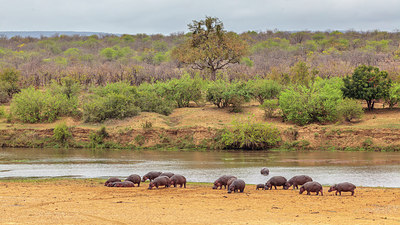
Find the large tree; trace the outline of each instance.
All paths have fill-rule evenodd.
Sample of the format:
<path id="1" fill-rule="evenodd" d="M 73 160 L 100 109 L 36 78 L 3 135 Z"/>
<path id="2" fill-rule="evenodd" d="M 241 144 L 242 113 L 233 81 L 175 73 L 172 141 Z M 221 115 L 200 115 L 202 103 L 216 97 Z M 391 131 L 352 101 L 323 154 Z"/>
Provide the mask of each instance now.
<path id="1" fill-rule="evenodd" d="M 388 96 L 391 85 L 391 80 L 388 76 L 388 73 L 385 71 L 379 71 L 379 68 L 370 66 L 363 65 L 356 68 L 353 73 L 351 77 L 348 76 L 343 79 L 344 83 L 344 87 L 342 89 L 344 97 L 346 97 L 365 100 L 367 102 L 368 110 L 373 110 L 375 101 L 377 100 L 386 98 Z"/>
<path id="2" fill-rule="evenodd" d="M 187 25 L 192 34 L 190 38 L 182 44 L 175 48 L 172 53 L 173 58 L 182 63 L 192 66 L 193 69 L 206 70 L 210 73 L 212 81 L 216 79 L 216 72 L 230 64 L 239 63 L 242 57 L 248 53 L 248 45 L 236 33 L 224 31 L 223 24 L 218 18 L 206 17 L 206 20 L 194 21 Z"/>

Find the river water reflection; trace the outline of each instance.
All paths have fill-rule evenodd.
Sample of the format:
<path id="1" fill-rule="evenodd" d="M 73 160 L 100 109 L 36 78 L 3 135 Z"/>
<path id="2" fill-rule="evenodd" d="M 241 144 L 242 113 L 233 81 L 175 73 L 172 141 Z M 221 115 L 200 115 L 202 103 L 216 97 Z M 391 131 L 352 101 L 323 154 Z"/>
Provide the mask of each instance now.
<path id="1" fill-rule="evenodd" d="M 195 152 L 147 151 L 115 150 L 65 149 L 20 149 L 2 148 L 0 152 L 0 178 L 21 177 L 64 177 L 87 178 L 106 178 L 113 176 L 124 178 L 133 173 L 141 175 L 153 170 L 178 173 L 184 175 L 191 182 L 212 182 L 221 175 L 231 174 L 243 179 L 248 183 L 254 184 L 263 183 L 271 176 L 281 175 L 289 179 L 295 175 L 305 174 L 324 185 L 347 181 L 360 186 L 367 186 L 400 187 L 400 153 L 368 152 L 248 152 L 226 151 Z M 259 170 L 263 167 L 268 167 L 271 174 L 267 177 L 261 175 Z"/>

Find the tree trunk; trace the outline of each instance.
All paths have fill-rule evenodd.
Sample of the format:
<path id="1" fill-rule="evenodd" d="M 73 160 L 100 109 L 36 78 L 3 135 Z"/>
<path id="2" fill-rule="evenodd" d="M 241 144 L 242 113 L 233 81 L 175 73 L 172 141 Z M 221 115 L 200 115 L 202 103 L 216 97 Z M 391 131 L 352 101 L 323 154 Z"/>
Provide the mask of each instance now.
<path id="1" fill-rule="evenodd" d="M 374 100 L 366 100 L 367 102 L 367 106 L 369 111 L 372 111 L 374 107 L 374 102 L 375 104 Z"/>
<path id="2" fill-rule="evenodd" d="M 217 80 L 216 79 L 216 70 L 214 69 L 211 70 L 211 75 L 210 79 L 213 81 Z"/>

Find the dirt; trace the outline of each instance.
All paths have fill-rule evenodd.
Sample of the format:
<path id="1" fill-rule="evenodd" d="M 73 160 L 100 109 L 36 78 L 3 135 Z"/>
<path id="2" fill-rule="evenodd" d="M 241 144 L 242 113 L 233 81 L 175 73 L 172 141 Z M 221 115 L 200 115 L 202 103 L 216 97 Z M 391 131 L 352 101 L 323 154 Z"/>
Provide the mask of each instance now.
<path id="1" fill-rule="evenodd" d="M 103 186 L 103 181 L 95 180 L 52 180 L 43 182 L 22 182 L 0 181 L 0 210 L 2 214 L 0 224 L 295 224 L 400 224 L 400 189 L 372 188 L 357 187 L 354 197 L 347 193 L 342 193 L 341 197 L 327 192 L 328 187 L 324 187 L 324 196 L 306 195 L 299 195 L 298 191 L 288 190 L 255 190 L 255 185 L 247 185 L 244 193 L 227 194 L 226 190 L 211 190 L 212 184 L 188 184 L 187 188 L 161 188 L 157 190 L 147 190 L 148 181 L 140 187 L 128 188 L 110 188 Z"/>

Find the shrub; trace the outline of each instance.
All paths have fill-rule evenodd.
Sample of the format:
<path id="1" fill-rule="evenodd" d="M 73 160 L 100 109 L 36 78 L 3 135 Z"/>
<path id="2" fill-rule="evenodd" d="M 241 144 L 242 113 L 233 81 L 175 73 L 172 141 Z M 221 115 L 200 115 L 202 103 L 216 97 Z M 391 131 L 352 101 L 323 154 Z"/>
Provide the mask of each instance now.
<path id="1" fill-rule="evenodd" d="M 92 89 L 93 93 L 86 98 L 82 106 L 83 110 L 83 115 L 84 121 L 89 122 L 101 122 L 107 119 L 113 119 L 111 118 L 121 119 L 126 117 L 135 116 L 139 114 L 140 108 L 135 105 L 136 104 L 137 92 L 135 87 L 133 87 L 126 83 L 112 83 L 107 85 L 103 87 L 99 87 Z"/>
<path id="2" fill-rule="evenodd" d="M 248 89 L 252 96 L 261 104 L 263 104 L 264 100 L 269 99 L 277 98 L 282 90 L 282 86 L 277 82 L 272 80 L 262 79 L 257 79 L 255 80 L 251 80 L 247 82 Z"/>
<path id="3" fill-rule="evenodd" d="M 220 108 L 231 106 L 233 112 L 240 112 L 243 102 L 249 102 L 251 98 L 251 95 L 246 84 L 240 81 L 229 83 L 223 80 L 216 80 L 218 81 L 211 82 L 208 87 L 207 92 L 207 101 L 209 101 L 216 105 Z"/>
<path id="4" fill-rule="evenodd" d="M 8 68 L 0 72 L 0 102 L 7 102 L 12 98 L 13 94 L 18 93 L 20 90 L 18 86 L 19 76 L 20 78 L 20 72 L 14 69 Z"/>
<path id="5" fill-rule="evenodd" d="M 11 111 L 14 116 L 20 120 L 24 122 L 34 123 L 39 122 L 46 121 L 51 122 L 58 118 L 58 116 L 63 115 L 63 108 L 67 101 L 66 97 L 61 95 L 54 95 L 48 91 L 44 91 L 36 90 L 32 87 L 24 89 L 19 93 L 15 95 L 12 101 L 11 106 Z"/>
<path id="6" fill-rule="evenodd" d="M 277 128 L 272 127 L 270 124 L 264 123 L 253 123 L 249 117 L 247 121 L 233 121 L 233 127 L 230 129 L 227 128 L 222 131 L 220 142 L 224 148 L 229 149 L 248 149 L 252 150 L 261 149 L 266 149 L 277 145 L 281 140 L 280 134 Z"/>
<path id="7" fill-rule="evenodd" d="M 71 131 L 70 133 L 69 129 L 65 123 L 61 123 L 56 126 L 53 132 L 53 139 L 57 142 L 63 144 L 61 145 L 65 145 L 72 136 Z"/>
<path id="8" fill-rule="evenodd" d="M 2 118 L 6 115 L 5 111 L 4 106 L 0 106 L 0 118 Z"/>
<path id="9" fill-rule="evenodd" d="M 164 97 L 159 95 L 157 92 L 155 85 L 150 84 L 146 83 L 142 83 L 138 88 L 138 93 L 137 104 L 140 108 L 142 111 L 149 112 L 155 112 L 160 114 L 167 115 L 171 114 L 174 108 L 174 103 L 172 100 L 164 98 Z"/>
<path id="10" fill-rule="evenodd" d="M 276 99 L 268 99 L 270 100 L 265 100 L 261 106 L 260 104 L 260 108 L 264 110 L 265 112 L 265 116 L 268 118 L 272 117 L 276 109 L 278 109 L 279 105 L 278 104 L 278 100 Z"/>
<path id="11" fill-rule="evenodd" d="M 362 116 L 364 112 L 363 113 L 362 105 L 357 102 L 356 100 L 350 99 L 344 99 L 340 105 L 339 104 L 338 109 L 339 115 L 341 115 L 346 121 L 350 122 L 353 119 L 360 119 Z"/>
<path id="12" fill-rule="evenodd" d="M 62 114 L 65 115 L 77 115 L 78 113 L 78 94 L 80 90 L 80 86 L 77 82 L 70 78 L 66 77 L 61 80 L 61 84 L 57 84 L 56 82 L 53 82 L 51 86 L 49 91 L 54 95 L 58 96 L 62 96 L 62 98 L 66 100 L 65 101 L 62 107 Z"/>
<path id="13" fill-rule="evenodd" d="M 208 84 L 208 85 L 206 97 L 207 101 L 211 102 L 219 108 L 222 108 L 228 106 L 229 102 L 228 96 L 226 96 L 227 91 L 229 88 L 229 83 L 224 80 L 220 79 L 217 80 Z"/>
<path id="14" fill-rule="evenodd" d="M 102 126 L 99 131 L 91 132 L 89 136 L 90 142 L 90 147 L 94 147 L 93 148 L 97 147 L 101 147 L 104 143 L 104 139 L 108 137 L 109 137 L 109 135 L 107 131 L 106 132 L 106 127 Z"/>
<path id="15" fill-rule="evenodd" d="M 299 125 L 304 125 L 313 122 L 332 122 L 337 120 L 338 118 L 337 106 L 342 102 L 342 93 L 340 88 L 343 84 L 339 78 L 333 78 L 328 80 L 317 79 L 315 83 L 312 84 L 310 88 L 300 85 L 296 87 L 292 86 L 282 92 L 279 98 L 279 106 L 282 111 L 283 116 L 285 120 L 291 121 Z"/>
<path id="16" fill-rule="evenodd" d="M 389 106 L 391 108 L 393 108 L 400 100 L 400 84 L 398 83 L 393 83 L 390 88 L 387 97 L 386 96 L 385 101 Z"/>

